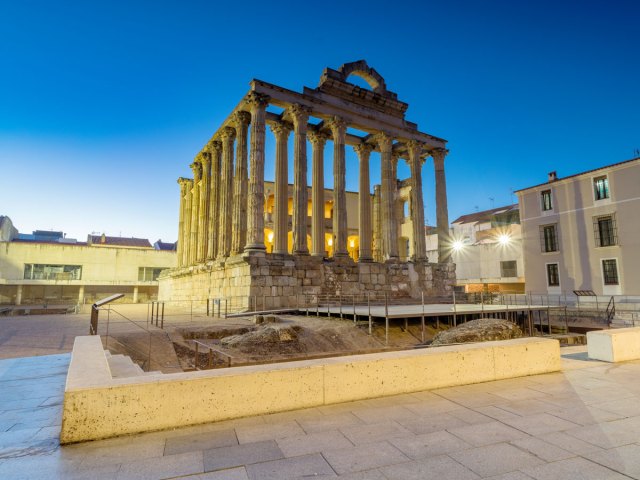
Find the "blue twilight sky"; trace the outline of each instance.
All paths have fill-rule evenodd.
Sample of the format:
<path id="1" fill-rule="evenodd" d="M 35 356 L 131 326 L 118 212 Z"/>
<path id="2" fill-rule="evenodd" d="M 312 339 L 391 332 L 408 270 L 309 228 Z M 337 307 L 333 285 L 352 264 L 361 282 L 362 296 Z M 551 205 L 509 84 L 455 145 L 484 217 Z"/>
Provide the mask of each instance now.
<path id="1" fill-rule="evenodd" d="M 562 176 L 631 158 L 640 145 L 640 3 L 634 0 L 584 1 L 481 1 L 310 2 L 120 1 L 0 1 L 0 215 L 9 215 L 21 232 L 55 228 L 81 240 L 92 231 L 175 241 L 177 234 L 178 176 L 190 176 L 190 161 L 248 89 L 249 80 L 257 78 L 295 90 L 316 86 L 323 69 L 363 58 L 385 78 L 388 88 L 409 104 L 407 119 L 418 123 L 420 130 L 448 139 L 447 175 L 450 218 L 517 200 L 511 191 L 543 182 L 551 169 Z M 423 168 L 427 222 L 435 223 L 432 161 Z M 347 185 L 357 190 L 357 167 L 352 150 L 348 148 Z M 268 132 L 267 179 L 273 179 L 273 138 Z M 379 182 L 379 158 L 372 156 L 372 182 Z M 399 177 L 408 176 L 407 168 L 401 165 Z M 332 158 L 330 143 L 325 158 Z"/>

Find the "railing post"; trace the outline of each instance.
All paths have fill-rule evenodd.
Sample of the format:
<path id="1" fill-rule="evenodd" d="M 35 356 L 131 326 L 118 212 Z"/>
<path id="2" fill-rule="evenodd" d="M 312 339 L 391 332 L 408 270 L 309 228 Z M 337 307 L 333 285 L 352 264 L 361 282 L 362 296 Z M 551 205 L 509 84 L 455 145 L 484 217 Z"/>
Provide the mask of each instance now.
<path id="1" fill-rule="evenodd" d="M 225 297 L 225 305 L 224 316 L 225 320 L 227 318 L 228 308 L 228 301 Z"/>
<path id="2" fill-rule="evenodd" d="M 424 298 L 424 293 L 422 290 L 421 295 L 422 312 L 421 317 L 421 340 L 423 344 L 425 340 L 425 319 Z"/>
<path id="3" fill-rule="evenodd" d="M 457 311 L 456 294 L 454 289 L 453 292 L 453 319 L 454 327 L 457 326 Z M 438 329 L 439 327 L 439 319 L 438 321 Z"/>
<path id="4" fill-rule="evenodd" d="M 372 317 L 371 313 L 370 296 L 370 292 L 367 292 L 367 296 L 368 314 L 368 324 L 369 332 L 368 330 L 369 335 L 372 335 Z"/>
<path id="5" fill-rule="evenodd" d="M 385 293 L 385 345 L 389 346 L 388 345 L 389 327 L 388 306 L 388 296 L 386 291 Z"/>

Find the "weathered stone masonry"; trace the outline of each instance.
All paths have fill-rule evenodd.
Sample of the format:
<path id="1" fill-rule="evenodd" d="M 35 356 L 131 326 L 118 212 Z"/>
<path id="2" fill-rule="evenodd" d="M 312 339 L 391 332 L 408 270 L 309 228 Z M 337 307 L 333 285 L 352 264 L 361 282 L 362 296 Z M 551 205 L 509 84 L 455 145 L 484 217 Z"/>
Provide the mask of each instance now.
<path id="1" fill-rule="evenodd" d="M 425 247 L 421 168 L 426 158 L 433 157 L 436 171 L 437 220 L 440 245 L 447 245 L 448 221 L 444 167 L 447 141 L 422 132 L 404 117 L 408 105 L 387 89 L 383 78 L 363 61 L 343 65 L 339 70 L 325 69 L 319 87 L 298 93 L 258 80 L 251 81 L 251 89 L 191 164 L 195 179 L 180 179 L 179 265 L 160 278 L 160 299 L 177 301 L 202 300 L 217 297 L 271 297 L 270 305 L 292 305 L 300 295 L 386 292 L 394 296 L 440 295 L 449 292 L 455 279 L 455 265 L 428 263 Z M 347 228 L 345 150 L 347 146 L 353 147 L 359 158 L 359 178 L 358 225 L 359 255 L 356 263 L 347 254 Z M 399 159 L 406 160 L 411 170 L 410 214 L 413 228 L 410 262 L 399 262 L 399 223 L 397 165 Z M 273 233 L 275 248 L 267 254 L 265 244 L 265 204 L 264 189 L 265 137 L 267 125 L 276 138 L 276 171 Z M 334 180 L 332 228 L 324 224 L 324 179 L 322 174 L 325 141 L 333 141 L 333 176 Z M 370 193 L 369 166 L 370 153 L 376 151 L 381 155 L 381 186 L 374 189 L 380 197 L 374 202 Z M 288 155 L 287 140 L 290 133 L 294 135 L 293 162 L 293 212 L 290 222 L 287 210 L 288 187 L 287 182 Z M 311 207 L 308 206 L 307 177 L 307 139 L 313 146 Z M 350 75 L 360 76 L 368 82 L 372 90 L 363 89 L 346 81 Z M 333 258 L 326 258 L 325 229 L 332 245 Z M 367 133 L 364 138 L 347 132 L 350 126 Z M 292 247 L 287 248 L 288 227 L 292 224 Z M 269 105 L 282 108 L 281 114 L 267 112 Z"/>

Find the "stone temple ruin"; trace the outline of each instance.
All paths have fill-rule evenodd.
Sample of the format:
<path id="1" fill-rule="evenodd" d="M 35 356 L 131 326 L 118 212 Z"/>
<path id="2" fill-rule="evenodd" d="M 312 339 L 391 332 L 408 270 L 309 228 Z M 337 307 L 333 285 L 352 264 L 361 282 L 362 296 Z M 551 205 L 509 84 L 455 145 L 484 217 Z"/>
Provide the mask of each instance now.
<path id="1" fill-rule="evenodd" d="M 419 131 L 416 124 L 404 119 L 408 105 L 387 89 L 384 79 L 363 60 L 342 65 L 338 70 L 326 68 L 316 89 L 306 87 L 300 93 L 258 80 L 251 81 L 249 91 L 191 163 L 194 179 L 180 178 L 178 267 L 167 271 L 160 278 L 159 299 L 176 302 L 234 297 L 248 306 L 251 297 L 269 297 L 269 306 L 294 306 L 300 295 L 346 295 L 370 292 L 387 293 L 393 297 L 419 297 L 423 291 L 429 296 L 450 293 L 455 277 L 455 266 L 447 261 L 448 220 L 444 163 L 447 141 Z M 426 253 L 421 167 L 428 157 L 432 157 L 435 169 L 440 263 L 429 263 Z M 347 205 L 345 151 L 347 145 L 353 147 L 359 159 L 359 191 L 350 215 L 357 215 L 357 231 L 350 238 L 347 226 Z M 273 198 L 265 196 L 265 138 L 267 125 L 275 137 L 275 176 Z M 399 254 L 403 212 L 398 192 L 409 184 L 409 233 L 405 225 L 404 257 Z M 324 189 L 324 149 L 327 141 L 333 141 L 333 191 Z M 381 183 L 370 195 L 370 152 L 380 153 Z M 396 175 L 398 159 L 404 159 L 410 167 L 411 178 L 399 183 Z M 293 187 L 288 185 L 288 138 L 293 131 Z M 312 183 L 307 187 L 307 139 L 312 143 Z M 362 77 L 372 90 L 347 82 L 351 75 Z M 367 134 L 359 135 L 346 131 L 350 128 Z"/>

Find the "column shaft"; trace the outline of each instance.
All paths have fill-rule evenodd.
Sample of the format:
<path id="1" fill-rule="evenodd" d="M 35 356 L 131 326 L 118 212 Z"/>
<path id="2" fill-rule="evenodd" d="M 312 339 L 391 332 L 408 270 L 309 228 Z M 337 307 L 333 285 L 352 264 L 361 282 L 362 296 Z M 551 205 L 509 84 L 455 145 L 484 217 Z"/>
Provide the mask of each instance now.
<path id="1" fill-rule="evenodd" d="M 185 196 L 184 226 L 181 238 L 184 246 L 183 249 L 182 266 L 186 266 L 190 264 L 191 234 L 192 216 L 193 180 L 187 180 L 185 187 L 186 191 Z"/>
<path id="2" fill-rule="evenodd" d="M 197 261 L 200 263 L 206 260 L 208 241 L 208 232 L 210 196 L 210 192 L 211 174 L 210 170 L 211 160 L 208 152 L 202 152 L 199 156 L 202 171 L 201 174 L 200 191 L 198 221 L 198 240 Z"/>
<path id="3" fill-rule="evenodd" d="M 438 149 L 431 152 L 434 161 L 436 188 L 436 206 L 437 228 L 438 241 L 439 263 L 446 263 L 450 261 L 449 234 L 448 208 L 447 203 L 446 182 L 444 166 L 444 161 L 448 150 Z"/>
<path id="4" fill-rule="evenodd" d="M 367 144 L 360 144 L 354 148 L 359 158 L 359 195 L 358 199 L 359 211 L 359 256 L 358 261 L 363 262 L 368 262 L 372 261 L 372 231 L 371 206 L 370 185 L 369 162 L 370 154 L 372 147 Z"/>
<path id="5" fill-rule="evenodd" d="M 178 183 L 180 187 L 180 195 L 179 218 L 178 238 L 177 245 L 177 258 L 178 268 L 184 264 L 183 258 L 185 246 L 184 240 L 185 224 L 186 198 L 185 200 L 188 179 L 178 178 Z"/>
<path id="6" fill-rule="evenodd" d="M 233 222 L 233 230 L 231 248 L 231 254 L 237 254 L 242 252 L 246 244 L 247 226 L 247 202 L 248 180 L 247 175 L 248 171 L 247 162 L 247 132 L 250 116 L 249 112 L 239 111 L 234 114 L 233 118 L 236 128 L 236 133 L 237 137 L 236 146 L 235 172 L 234 185 Z"/>
<path id="7" fill-rule="evenodd" d="M 298 255 L 303 254 L 308 254 L 307 237 L 307 216 L 308 204 L 307 181 L 307 154 L 306 135 L 309 110 L 305 107 L 298 104 L 294 104 L 288 110 L 294 126 L 294 183 L 293 206 L 293 220 L 292 224 L 293 232 L 293 253 Z"/>
<path id="8" fill-rule="evenodd" d="M 394 204 L 394 180 L 392 177 L 393 166 L 392 151 L 392 138 L 384 133 L 380 133 L 375 136 L 381 152 L 381 219 L 382 255 L 384 260 L 398 260 L 398 246 Z"/>
<path id="9" fill-rule="evenodd" d="M 326 141 L 326 137 L 323 133 L 315 132 L 309 132 L 309 138 L 313 147 L 312 162 L 312 255 L 317 256 L 324 256 L 326 252 L 325 249 L 325 209 L 324 186 L 324 149 Z"/>
<path id="10" fill-rule="evenodd" d="M 200 163 L 194 162 L 191 166 L 194 176 L 194 180 L 192 190 L 192 198 L 190 239 L 189 256 L 189 264 L 195 264 L 197 260 L 198 238 L 199 216 L 199 207 L 201 172 Z"/>
<path id="11" fill-rule="evenodd" d="M 346 123 L 341 118 L 335 117 L 327 124 L 331 130 L 334 144 L 333 159 L 334 185 L 333 235 L 334 237 L 334 257 L 344 257 L 348 256 L 347 243 L 348 230 L 347 223 L 346 194 L 345 138 L 346 132 Z"/>
<path id="12" fill-rule="evenodd" d="M 271 125 L 271 129 L 275 135 L 276 141 L 275 185 L 274 210 L 273 224 L 274 226 L 274 244 L 273 253 L 282 254 L 288 253 L 288 227 L 289 223 L 288 216 L 288 140 L 291 128 L 288 124 L 280 122 Z"/>
<path id="13" fill-rule="evenodd" d="M 411 186 L 411 196 L 410 200 L 413 240 L 413 260 L 417 262 L 427 261 L 425 232 L 424 209 L 421 168 L 423 163 L 421 157 L 422 146 L 415 141 L 411 141 L 407 144 L 409 155 L 409 161 L 412 181 Z"/>
<path id="14" fill-rule="evenodd" d="M 219 208 L 220 198 L 221 176 L 221 166 L 222 146 L 220 141 L 215 140 L 210 142 L 208 146 L 211 157 L 211 174 L 210 195 L 208 225 L 208 234 L 209 240 L 207 246 L 207 259 L 211 260 L 216 258 L 218 249 L 219 223 Z"/>
<path id="15" fill-rule="evenodd" d="M 233 145 L 235 134 L 234 128 L 229 127 L 225 127 L 220 133 L 222 145 L 222 168 L 219 211 L 218 258 L 229 257 L 231 246 L 232 224 L 233 175 Z"/>
<path id="16" fill-rule="evenodd" d="M 264 236 L 264 172 L 265 150 L 265 125 L 266 107 L 268 103 L 268 97 L 252 92 L 248 96 L 247 103 L 251 110 L 251 143 L 249 189 L 247 223 L 247 243 L 244 251 L 265 251 Z"/>

